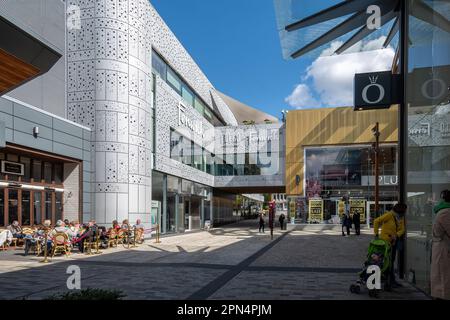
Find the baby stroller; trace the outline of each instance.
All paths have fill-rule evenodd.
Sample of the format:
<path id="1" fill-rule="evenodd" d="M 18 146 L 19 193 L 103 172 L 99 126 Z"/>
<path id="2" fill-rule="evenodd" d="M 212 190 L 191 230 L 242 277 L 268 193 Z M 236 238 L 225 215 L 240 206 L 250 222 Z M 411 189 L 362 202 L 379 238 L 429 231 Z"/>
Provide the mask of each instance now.
<path id="1" fill-rule="evenodd" d="M 357 294 L 360 293 L 362 288 L 367 288 L 367 281 L 371 274 L 367 274 L 367 270 L 371 265 L 375 265 L 379 267 L 381 271 L 381 284 L 385 286 L 385 289 L 388 284 L 389 278 L 388 280 L 391 261 L 391 247 L 389 243 L 380 239 L 376 239 L 371 241 L 368 249 L 367 258 L 363 270 L 358 273 L 359 279 L 356 284 L 352 284 L 350 287 L 350 292 Z M 369 297 L 378 297 L 378 290 L 374 289 L 375 290 L 369 290 Z"/>

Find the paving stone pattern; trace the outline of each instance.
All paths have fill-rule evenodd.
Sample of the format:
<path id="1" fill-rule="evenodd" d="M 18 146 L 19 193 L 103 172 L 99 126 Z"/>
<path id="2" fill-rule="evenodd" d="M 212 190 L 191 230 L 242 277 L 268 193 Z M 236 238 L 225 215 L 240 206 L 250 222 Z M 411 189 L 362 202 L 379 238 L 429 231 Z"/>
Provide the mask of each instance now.
<path id="1" fill-rule="evenodd" d="M 344 237 L 336 230 L 322 230 L 317 227 L 288 231 L 276 230 L 272 241 L 268 230 L 263 234 L 257 231 L 257 221 L 251 220 L 203 232 L 163 237 L 160 244 L 150 240 L 136 248 L 128 249 L 123 246 L 106 250 L 97 255 L 85 255 L 74 252 L 69 258 L 57 256 L 48 264 L 39 263 L 43 257 L 23 256 L 23 249 L 0 252 L 0 299 L 43 299 L 53 294 L 67 291 L 66 282 L 69 276 L 66 272 L 69 265 L 77 265 L 81 268 L 82 288 L 120 289 L 127 295 L 126 299 L 148 299 L 165 300 L 202 299 L 296 300 L 311 299 L 315 300 L 370 299 L 365 291 L 358 295 L 349 293 L 349 287 L 357 278 L 357 273 L 363 264 L 368 244 L 372 237 L 369 230 L 364 230 L 361 236 Z M 402 287 L 389 293 L 381 292 L 379 299 L 429 299 L 423 294 L 404 282 Z"/>

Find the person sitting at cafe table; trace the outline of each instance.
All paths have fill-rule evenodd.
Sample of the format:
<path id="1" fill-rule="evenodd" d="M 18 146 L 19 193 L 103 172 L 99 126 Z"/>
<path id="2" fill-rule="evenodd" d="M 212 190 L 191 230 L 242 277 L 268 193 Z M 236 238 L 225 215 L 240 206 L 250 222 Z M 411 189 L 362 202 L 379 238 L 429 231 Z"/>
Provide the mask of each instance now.
<path id="1" fill-rule="evenodd" d="M 19 239 L 23 238 L 22 229 L 20 226 L 18 221 L 16 220 L 14 220 L 11 225 L 8 226 L 7 229 L 8 230 L 12 233 L 13 237 L 14 238 Z"/>
<path id="2" fill-rule="evenodd" d="M 76 236 L 70 228 L 66 228 L 66 227 L 65 223 L 61 220 L 58 220 L 54 229 L 50 232 L 50 236 L 52 237 L 56 235 L 58 233 L 63 233 L 68 235 L 69 239 L 70 239 Z"/>
<path id="3" fill-rule="evenodd" d="M 136 223 L 133 227 L 136 229 L 140 229 L 144 230 L 145 228 L 146 227 L 142 224 L 141 219 L 137 219 L 136 222 Z"/>
<path id="4" fill-rule="evenodd" d="M 131 227 L 130 226 L 129 220 L 125 219 L 126 220 L 123 220 L 121 227 L 121 229 L 127 230 Z"/>
<path id="5" fill-rule="evenodd" d="M 113 220 L 112 224 L 112 228 L 116 230 L 117 232 L 120 228 L 121 230 L 121 227 L 118 222 L 117 220 Z"/>

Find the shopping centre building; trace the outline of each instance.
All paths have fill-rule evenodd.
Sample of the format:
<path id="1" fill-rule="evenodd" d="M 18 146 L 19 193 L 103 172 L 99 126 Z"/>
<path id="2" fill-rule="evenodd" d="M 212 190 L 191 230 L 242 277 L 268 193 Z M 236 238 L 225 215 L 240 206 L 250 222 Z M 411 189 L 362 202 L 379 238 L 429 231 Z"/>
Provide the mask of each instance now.
<path id="1" fill-rule="evenodd" d="M 2 69 L 9 68 L 8 73 L 2 73 L 0 107 L 0 157 L 1 163 L 0 188 L 0 227 L 17 220 L 23 225 L 37 224 L 48 218 L 54 222 L 61 218 L 86 222 L 93 219 L 100 224 L 108 226 L 115 220 L 129 219 L 133 224 L 139 217 L 147 227 L 158 225 L 162 233 L 201 229 L 206 221 L 216 225 L 232 222 L 262 206 L 262 192 L 284 192 L 284 140 L 282 124 L 274 117 L 252 108 L 216 90 L 149 2 L 145 0 L 114 1 L 54 0 L 24 1 L 3 0 L 0 10 L 2 32 L 0 61 Z M 12 30 L 20 36 L 3 37 Z"/>
<path id="2" fill-rule="evenodd" d="M 362 223 L 370 224 L 374 217 L 375 193 L 375 150 L 373 146 L 375 139 L 372 129 L 378 121 L 380 130 L 379 178 L 381 213 L 398 201 L 397 144 L 398 140 L 397 119 L 398 110 L 394 107 L 388 110 L 376 110 L 364 112 L 356 112 L 350 107 L 290 111 L 287 116 L 286 125 L 286 189 L 289 217 L 300 223 L 314 222 L 319 223 L 340 223 L 342 200 L 344 196 L 350 201 L 351 209 L 360 211 Z"/>

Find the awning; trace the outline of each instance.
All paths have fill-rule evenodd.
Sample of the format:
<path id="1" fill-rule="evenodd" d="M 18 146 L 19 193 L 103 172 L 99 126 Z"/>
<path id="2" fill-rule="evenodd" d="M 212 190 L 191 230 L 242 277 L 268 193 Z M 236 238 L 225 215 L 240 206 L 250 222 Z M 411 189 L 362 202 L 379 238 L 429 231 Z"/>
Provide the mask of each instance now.
<path id="1" fill-rule="evenodd" d="M 337 0 L 274 0 L 278 28 L 284 57 L 288 59 L 303 56 L 309 56 L 314 57 L 381 49 L 390 46 L 396 47 L 398 42 L 400 7 L 400 0 L 349 0 L 345 1 Z M 444 7 L 446 1 L 416 0 L 412 12 L 411 27 L 414 28 L 419 23 L 415 19 L 440 28 L 450 33 L 450 24 L 446 15 L 440 13 L 439 8 Z M 367 22 L 375 12 L 367 9 L 374 4 L 380 11 L 380 28 L 375 28 Z M 425 40 L 425 38 L 416 40 Z"/>
<path id="2" fill-rule="evenodd" d="M 25 31 L 15 25 L 10 21 L 0 15 L 0 85 L 0 96 L 12 90 L 36 77 L 45 73 L 59 60 L 62 55 Z"/>

